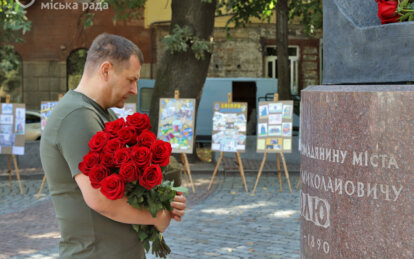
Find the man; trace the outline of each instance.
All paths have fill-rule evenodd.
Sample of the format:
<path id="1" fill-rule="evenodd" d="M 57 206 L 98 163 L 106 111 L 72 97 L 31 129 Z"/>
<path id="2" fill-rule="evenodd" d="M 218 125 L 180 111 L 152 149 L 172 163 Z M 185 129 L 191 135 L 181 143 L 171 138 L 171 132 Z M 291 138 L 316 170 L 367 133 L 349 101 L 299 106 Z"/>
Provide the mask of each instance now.
<path id="1" fill-rule="evenodd" d="M 177 195 L 171 205 L 174 209 L 172 213 L 165 210 L 159 212 L 154 219 L 146 209 L 138 210 L 129 205 L 125 197 L 118 200 L 109 200 L 97 189 L 92 188 L 89 178 L 81 173 L 78 168 L 78 164 L 89 150 L 88 143 L 94 134 L 103 129 L 105 122 L 116 119 L 107 109 L 111 107 L 122 108 L 128 96 L 137 94 L 137 82 L 140 77 L 140 72 L 143 61 L 143 55 L 139 48 L 130 41 L 122 37 L 108 34 L 101 34 L 93 42 L 88 52 L 85 68 L 80 83 L 76 89 L 67 93 L 54 108 L 53 112 L 48 121 L 42 137 L 40 148 L 41 161 L 47 178 L 61 233 L 61 239 L 59 247 L 60 258 L 145 258 L 144 248 L 130 224 L 153 225 L 162 232 L 168 227 L 171 217 L 180 222 L 186 206 L 186 198 L 181 194 Z"/>

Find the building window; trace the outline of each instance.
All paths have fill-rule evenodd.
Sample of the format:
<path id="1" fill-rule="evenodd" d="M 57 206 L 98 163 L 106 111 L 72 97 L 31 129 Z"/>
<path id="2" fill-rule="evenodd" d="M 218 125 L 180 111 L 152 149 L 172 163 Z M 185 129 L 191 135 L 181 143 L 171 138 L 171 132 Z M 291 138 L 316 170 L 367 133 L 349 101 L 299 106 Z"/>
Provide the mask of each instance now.
<path id="1" fill-rule="evenodd" d="M 291 95 L 298 95 L 299 93 L 298 71 L 299 53 L 299 46 L 289 46 L 288 50 L 290 65 L 290 71 Z M 266 77 L 273 78 L 278 78 L 277 63 L 277 50 L 276 46 L 266 46 L 265 53 L 265 58 L 266 66 L 265 65 L 266 72 L 265 70 Z"/>

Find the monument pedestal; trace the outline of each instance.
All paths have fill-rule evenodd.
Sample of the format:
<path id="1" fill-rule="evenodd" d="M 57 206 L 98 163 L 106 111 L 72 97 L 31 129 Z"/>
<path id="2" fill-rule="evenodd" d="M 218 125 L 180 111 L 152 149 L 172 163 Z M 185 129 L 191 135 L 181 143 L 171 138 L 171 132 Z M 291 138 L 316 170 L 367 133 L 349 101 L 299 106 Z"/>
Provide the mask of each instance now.
<path id="1" fill-rule="evenodd" d="M 414 87 L 409 85 L 329 85 L 325 86 L 311 86 L 302 91 L 301 138 L 301 178 L 302 182 L 301 199 L 301 253 L 303 259 L 314 258 L 414 258 L 414 197 L 412 192 L 414 187 Z"/>

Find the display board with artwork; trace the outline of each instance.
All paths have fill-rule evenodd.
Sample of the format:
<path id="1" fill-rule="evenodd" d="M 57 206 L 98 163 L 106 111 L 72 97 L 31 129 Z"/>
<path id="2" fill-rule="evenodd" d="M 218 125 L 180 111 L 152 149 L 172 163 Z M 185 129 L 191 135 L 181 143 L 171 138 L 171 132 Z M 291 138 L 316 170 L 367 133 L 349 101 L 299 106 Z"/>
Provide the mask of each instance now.
<path id="1" fill-rule="evenodd" d="M 259 102 L 257 133 L 257 152 L 279 152 L 290 153 L 292 149 L 292 133 L 293 111 L 293 101 L 285 101 L 271 102 L 268 101 L 264 102 Z"/>
<path id="2" fill-rule="evenodd" d="M 114 107 L 110 108 L 113 112 L 114 111 L 118 118 L 122 118 L 126 119 L 127 116 L 130 115 L 134 114 L 136 111 L 136 104 L 134 103 L 125 103 L 123 108 L 118 108 Z"/>
<path id="3" fill-rule="evenodd" d="M 56 101 L 42 101 L 41 104 L 41 131 L 43 132 L 45 128 L 47 121 L 47 120 L 50 116 L 54 107 L 58 102 Z"/>
<path id="4" fill-rule="evenodd" d="M 0 154 L 7 154 L 24 155 L 25 133 L 25 104 L 9 103 L 2 103 L 0 113 Z"/>
<path id="5" fill-rule="evenodd" d="M 246 143 L 246 134 L 247 112 L 247 103 L 239 102 L 215 102 L 214 104 L 212 142 L 212 151 L 232 152 L 245 151 Z"/>
<path id="6" fill-rule="evenodd" d="M 195 99 L 171 98 L 161 98 L 160 101 L 159 120 L 158 133 L 157 138 L 170 143 L 172 148 L 173 153 L 193 153 L 194 134 Z"/>

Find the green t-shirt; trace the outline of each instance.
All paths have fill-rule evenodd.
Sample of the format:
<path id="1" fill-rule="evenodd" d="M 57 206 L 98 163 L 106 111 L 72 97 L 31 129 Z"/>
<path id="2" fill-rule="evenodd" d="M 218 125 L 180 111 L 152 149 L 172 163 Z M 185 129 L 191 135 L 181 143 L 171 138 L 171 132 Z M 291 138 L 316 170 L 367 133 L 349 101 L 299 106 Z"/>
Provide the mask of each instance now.
<path id="1" fill-rule="evenodd" d="M 88 143 L 94 134 L 103 129 L 106 122 L 116 119 L 115 115 L 108 112 L 87 96 L 75 91 L 69 91 L 54 108 L 43 133 L 40 146 L 41 161 L 45 172 L 61 233 L 61 238 L 59 248 L 60 258 L 145 258 L 144 248 L 137 235 L 132 229 L 130 224 L 125 224 L 114 221 L 98 213 L 87 206 L 80 190 L 74 178 L 79 173 L 78 164 L 89 151 Z"/>

